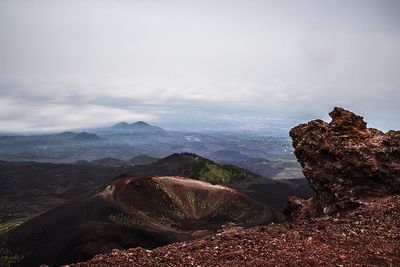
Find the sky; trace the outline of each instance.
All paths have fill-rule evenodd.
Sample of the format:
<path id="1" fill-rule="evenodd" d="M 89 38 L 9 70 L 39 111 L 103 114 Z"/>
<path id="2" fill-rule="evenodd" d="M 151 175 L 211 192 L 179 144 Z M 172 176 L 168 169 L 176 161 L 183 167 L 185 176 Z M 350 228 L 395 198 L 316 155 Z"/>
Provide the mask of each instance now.
<path id="1" fill-rule="evenodd" d="M 327 114 L 335 106 L 342 106 L 364 116 L 369 125 L 385 130 L 400 128 L 400 0 L 277 1 L 257 0 L 170 0 L 78 0 L 0 0 L 0 132 L 54 132 L 74 129 L 106 126 L 121 121 L 132 122 L 142 120 L 171 129 L 197 130 L 218 128 L 249 129 L 266 128 L 284 124 L 289 126 L 317 118 L 329 119 Z"/>

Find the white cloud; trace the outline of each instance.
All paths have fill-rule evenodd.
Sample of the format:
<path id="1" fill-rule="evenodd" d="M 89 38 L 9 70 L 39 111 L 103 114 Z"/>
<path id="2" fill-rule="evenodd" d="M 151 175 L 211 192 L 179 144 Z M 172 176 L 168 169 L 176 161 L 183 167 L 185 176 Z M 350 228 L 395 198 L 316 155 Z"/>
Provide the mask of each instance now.
<path id="1" fill-rule="evenodd" d="M 389 127 L 400 127 L 399 117 L 390 115 L 400 113 L 400 77 L 398 73 L 400 66 L 400 6 L 398 1 L 380 0 L 323 1 L 309 0 L 299 2 L 250 0 L 244 1 L 129 1 L 60 1 L 41 0 L 37 1 L 0 1 L 0 97 L 14 101 L 2 107 L 4 114 L 1 123 L 5 128 L 28 129 L 64 129 L 66 125 L 98 125 L 97 118 L 116 121 L 133 116 L 164 120 L 170 115 L 186 117 L 194 107 L 220 113 L 239 111 L 261 114 L 268 116 L 309 118 L 309 114 L 326 114 L 333 105 L 343 105 L 381 121 Z M 58 113 L 59 120 L 46 119 L 48 126 L 40 125 L 41 112 L 47 114 Z M 69 118 L 68 113 L 77 106 L 81 108 L 79 118 Z M 20 116 L 21 110 L 26 110 L 36 116 Z M 40 112 L 27 109 L 40 104 Z M 58 106 L 66 110 L 55 110 Z M 20 103 L 27 106 L 20 109 Z"/>
<path id="2" fill-rule="evenodd" d="M 97 126 L 105 126 L 117 121 L 123 121 L 152 120 L 156 119 L 155 115 L 137 113 L 126 109 L 122 109 L 98 105 L 66 103 L 62 104 L 42 103 L 32 102 L 28 100 L 3 99 L 0 99 L 0 109 L 1 117 L 0 132 L 24 132 L 28 133 L 37 132 L 54 132 L 66 130 L 85 128 Z"/>

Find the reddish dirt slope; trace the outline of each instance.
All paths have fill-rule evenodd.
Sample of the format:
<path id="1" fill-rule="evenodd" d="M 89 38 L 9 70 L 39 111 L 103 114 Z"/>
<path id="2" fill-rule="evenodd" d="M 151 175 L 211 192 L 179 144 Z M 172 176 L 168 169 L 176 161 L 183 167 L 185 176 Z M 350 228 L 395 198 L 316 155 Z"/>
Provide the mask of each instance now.
<path id="1" fill-rule="evenodd" d="M 370 199 L 364 202 L 364 206 L 354 211 L 307 220 L 298 221 L 293 224 L 288 223 L 254 227 L 249 229 L 244 229 L 239 227 L 226 229 L 220 233 L 197 240 L 188 242 L 177 243 L 152 250 L 147 250 L 140 248 L 125 250 L 115 250 L 110 254 L 96 256 L 93 260 L 70 266 L 79 267 L 132 266 L 400 266 L 400 196 L 391 196 L 389 197 Z"/>

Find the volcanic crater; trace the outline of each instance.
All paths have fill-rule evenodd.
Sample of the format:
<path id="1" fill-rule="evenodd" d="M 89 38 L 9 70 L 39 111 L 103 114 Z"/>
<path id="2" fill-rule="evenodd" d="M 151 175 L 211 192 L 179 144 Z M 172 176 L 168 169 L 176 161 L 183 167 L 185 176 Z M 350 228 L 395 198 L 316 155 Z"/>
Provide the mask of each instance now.
<path id="1" fill-rule="evenodd" d="M 179 241 L 189 240 L 207 235 L 221 228 L 226 224 L 233 224 L 246 227 L 273 222 L 281 222 L 283 218 L 282 214 L 230 188 L 218 185 L 212 185 L 204 182 L 176 176 L 133 177 L 129 176 L 116 179 L 94 191 L 78 199 L 71 201 L 45 213 L 21 225 L 8 233 L 7 242 L 11 249 L 17 248 L 26 254 L 20 266 L 28 266 L 44 264 L 55 266 L 62 264 L 87 260 L 100 253 L 105 253 L 117 248 L 143 247 L 149 249 Z"/>

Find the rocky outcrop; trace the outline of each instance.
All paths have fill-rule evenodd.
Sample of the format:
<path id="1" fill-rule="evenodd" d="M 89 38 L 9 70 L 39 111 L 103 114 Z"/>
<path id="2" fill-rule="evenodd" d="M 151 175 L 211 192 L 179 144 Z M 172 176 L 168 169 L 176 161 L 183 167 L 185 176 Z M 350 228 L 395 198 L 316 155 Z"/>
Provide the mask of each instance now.
<path id="1" fill-rule="evenodd" d="M 285 213 L 292 217 L 315 213 L 319 214 L 323 213 L 328 214 L 347 209 L 360 205 L 363 199 L 370 197 L 388 195 L 400 192 L 400 131 L 391 131 L 384 133 L 374 128 L 367 128 L 367 124 L 362 117 L 342 108 L 337 107 L 329 114 L 333 120 L 329 123 L 319 120 L 314 120 L 306 124 L 302 124 L 293 128 L 290 133 L 297 158 L 303 168 L 303 172 L 315 193 L 313 199 L 306 201 L 292 198 L 289 202 Z"/>

